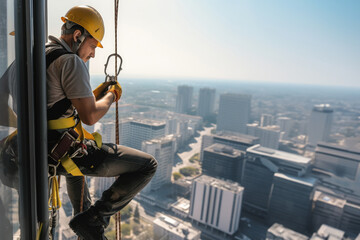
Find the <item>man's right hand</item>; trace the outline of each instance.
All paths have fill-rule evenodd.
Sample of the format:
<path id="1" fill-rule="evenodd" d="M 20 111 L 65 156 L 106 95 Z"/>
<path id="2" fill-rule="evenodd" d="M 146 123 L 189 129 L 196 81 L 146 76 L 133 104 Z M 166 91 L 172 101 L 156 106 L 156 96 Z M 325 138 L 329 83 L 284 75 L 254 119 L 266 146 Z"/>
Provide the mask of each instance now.
<path id="1" fill-rule="evenodd" d="M 122 93 L 122 89 L 119 83 L 117 82 L 116 84 L 112 85 L 108 91 L 109 92 L 111 92 L 115 94 L 115 97 L 114 102 L 117 102 L 121 97 Z"/>

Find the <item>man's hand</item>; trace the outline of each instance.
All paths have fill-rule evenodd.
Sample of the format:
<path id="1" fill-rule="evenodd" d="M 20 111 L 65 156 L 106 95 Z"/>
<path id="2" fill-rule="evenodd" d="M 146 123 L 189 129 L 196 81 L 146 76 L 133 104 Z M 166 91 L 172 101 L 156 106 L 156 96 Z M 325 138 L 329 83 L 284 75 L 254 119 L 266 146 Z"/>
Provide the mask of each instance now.
<path id="1" fill-rule="evenodd" d="M 93 89 L 93 93 L 96 99 L 97 100 L 101 99 L 105 94 L 108 90 L 108 88 L 111 83 L 110 81 L 108 81 L 101 83 L 94 91 Z"/>
<path id="2" fill-rule="evenodd" d="M 114 102 L 117 102 L 121 97 L 122 93 L 122 89 L 119 83 L 117 82 L 116 84 L 112 85 L 108 91 L 109 92 L 111 92 L 115 94 L 115 97 Z"/>

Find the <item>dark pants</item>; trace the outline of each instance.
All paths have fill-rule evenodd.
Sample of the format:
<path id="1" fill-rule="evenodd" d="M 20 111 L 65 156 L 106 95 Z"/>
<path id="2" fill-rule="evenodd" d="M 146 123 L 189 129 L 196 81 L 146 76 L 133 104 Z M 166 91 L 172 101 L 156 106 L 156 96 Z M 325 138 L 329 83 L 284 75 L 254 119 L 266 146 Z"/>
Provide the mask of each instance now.
<path id="1" fill-rule="evenodd" d="M 117 212 L 127 205 L 135 196 L 139 192 L 147 185 L 155 173 L 157 166 L 156 160 L 150 155 L 132 148 L 114 144 L 105 144 L 99 149 L 94 141 L 90 140 L 86 140 L 88 155 L 78 158 L 72 158 L 83 174 L 88 176 L 103 177 L 118 177 L 111 186 L 110 188 L 103 192 L 102 197 L 94 204 L 101 215 L 105 217 L 109 217 Z M 75 216 L 80 210 L 81 194 L 83 177 L 76 176 L 72 176 L 65 171 L 62 167 L 59 166 L 58 173 L 66 176 L 68 194 L 73 206 Z M 91 203 L 88 187 L 85 182 L 83 205 L 84 210 L 90 207 Z"/>
<path id="2" fill-rule="evenodd" d="M 99 213 L 106 218 L 116 213 L 124 207 L 134 198 L 137 193 L 141 191 L 151 179 L 155 173 L 157 166 L 157 161 L 150 155 L 132 148 L 114 144 L 107 143 L 98 148 L 94 140 L 85 140 L 87 147 L 88 155 L 73 159 L 84 175 L 99 177 L 118 177 L 111 186 L 110 188 L 103 192 L 102 197 L 94 204 Z M 5 169 L 2 169 L 5 174 L 0 174 L 3 183 L 11 187 L 17 188 L 18 182 L 17 160 L 16 137 L 14 137 L 11 142 L 4 147 L 14 151 L 2 151 L 2 160 L 6 160 L 6 165 L 0 164 Z M 78 176 L 70 176 L 60 164 L 56 173 L 66 176 L 68 194 L 74 209 L 74 215 L 80 212 L 81 195 L 83 178 Z M 89 209 L 91 202 L 88 188 L 85 182 L 83 205 L 83 210 Z M 6 152 L 11 152 L 15 155 L 12 156 Z M 49 145 L 53 144 L 49 141 Z"/>

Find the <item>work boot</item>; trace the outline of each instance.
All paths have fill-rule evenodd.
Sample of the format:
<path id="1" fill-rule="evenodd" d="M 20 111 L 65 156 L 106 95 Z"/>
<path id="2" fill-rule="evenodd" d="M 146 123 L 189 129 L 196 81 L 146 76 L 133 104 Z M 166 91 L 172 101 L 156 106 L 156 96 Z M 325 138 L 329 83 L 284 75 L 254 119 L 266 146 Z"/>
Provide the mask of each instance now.
<path id="1" fill-rule="evenodd" d="M 104 226 L 106 226 L 106 221 L 105 223 L 104 219 L 92 205 L 89 209 L 83 212 L 78 214 L 70 221 L 69 225 L 74 232 L 81 238 L 85 240 L 107 240 L 107 239 L 104 235 Z"/>

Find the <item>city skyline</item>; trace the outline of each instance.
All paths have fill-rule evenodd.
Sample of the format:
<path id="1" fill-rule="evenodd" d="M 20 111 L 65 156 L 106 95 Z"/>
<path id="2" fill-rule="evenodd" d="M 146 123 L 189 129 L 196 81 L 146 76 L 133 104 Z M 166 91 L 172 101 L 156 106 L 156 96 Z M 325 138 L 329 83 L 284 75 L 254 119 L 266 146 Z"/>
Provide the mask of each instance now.
<path id="1" fill-rule="evenodd" d="M 358 79 L 359 74 L 360 36 L 360 17 L 358 13 L 360 9 L 360 3 L 354 0 L 345 2 L 331 1 L 225 1 L 171 1 L 157 0 L 149 1 L 138 0 L 134 1 L 120 1 L 118 40 L 119 53 L 124 57 L 123 76 L 131 78 L 144 78 L 150 81 L 155 78 L 172 79 L 220 79 L 232 81 L 274 82 L 350 86 L 360 86 Z M 62 23 L 60 19 L 70 7 L 79 4 L 88 4 L 94 6 L 103 15 L 106 26 L 105 37 L 103 41 L 104 49 L 97 49 L 97 57 L 90 62 L 90 74 L 102 74 L 104 64 L 108 55 L 114 52 L 114 11 L 112 2 L 79 1 L 49 1 L 49 33 L 58 36 Z"/>

